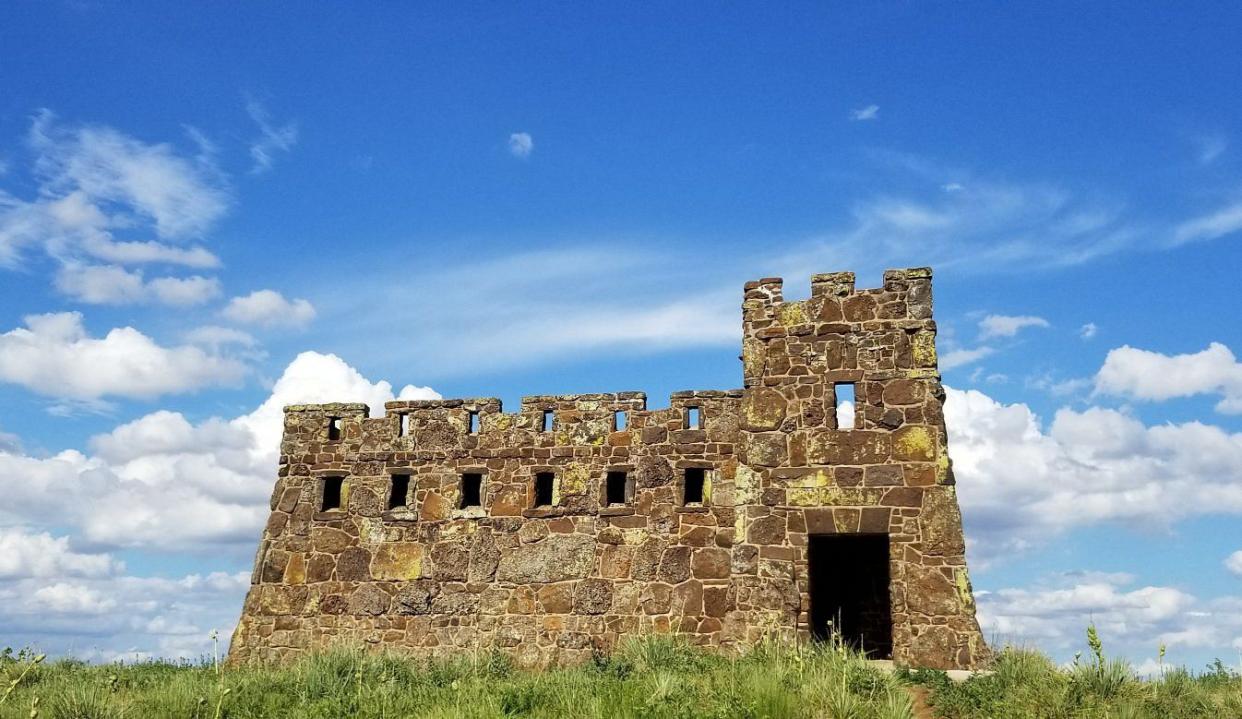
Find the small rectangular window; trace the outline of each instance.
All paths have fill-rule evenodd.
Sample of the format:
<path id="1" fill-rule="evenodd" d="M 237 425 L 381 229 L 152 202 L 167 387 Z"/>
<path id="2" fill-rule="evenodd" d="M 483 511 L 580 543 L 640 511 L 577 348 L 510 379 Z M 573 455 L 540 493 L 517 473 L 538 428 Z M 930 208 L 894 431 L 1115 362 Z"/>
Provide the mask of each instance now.
<path id="1" fill-rule="evenodd" d="M 855 385 L 851 383 L 838 383 L 834 385 L 835 395 L 835 413 L 838 429 L 853 429 L 856 424 L 856 408 Z"/>
<path id="2" fill-rule="evenodd" d="M 342 422 L 341 418 L 334 417 L 329 418 L 328 427 L 328 441 L 337 441 L 341 439 L 341 434 Z"/>
<path id="3" fill-rule="evenodd" d="M 320 511 L 331 511 L 341 509 L 342 493 L 344 478 L 340 477 L 324 477 L 323 482 Z"/>
<path id="4" fill-rule="evenodd" d="M 702 415 L 700 407 L 686 407 L 686 428 L 691 429 L 702 429 Z"/>
<path id="5" fill-rule="evenodd" d="M 614 412 L 614 431 L 623 431 L 627 428 L 628 420 L 628 412 L 621 410 Z"/>
<path id="6" fill-rule="evenodd" d="M 483 475 L 480 473 L 464 473 L 461 478 L 461 498 L 460 507 L 464 509 L 474 507 L 482 507 L 482 489 Z"/>
<path id="7" fill-rule="evenodd" d="M 606 504 L 610 506 L 627 504 L 632 496 L 632 491 L 627 473 L 623 471 L 608 471 L 606 475 L 605 489 L 606 495 Z"/>
<path id="8" fill-rule="evenodd" d="M 685 468 L 683 487 L 683 505 L 701 505 L 704 501 L 704 492 L 706 472 L 705 468 Z"/>
<path id="9" fill-rule="evenodd" d="M 468 417 L 468 430 L 469 434 L 477 434 L 479 430 L 479 413 L 476 411 L 470 411 Z"/>
<path id="10" fill-rule="evenodd" d="M 410 480 L 410 476 L 403 474 L 395 474 L 391 476 L 391 484 L 388 502 L 388 509 L 392 510 L 406 507 L 408 503 L 408 499 Z"/>
<path id="11" fill-rule="evenodd" d="M 542 410 L 541 431 L 546 432 L 552 431 L 554 419 L 554 410 Z"/>
<path id="12" fill-rule="evenodd" d="M 534 505 L 537 507 L 549 507 L 553 505 L 554 485 L 554 474 L 550 472 L 541 472 L 536 474 L 535 479 L 535 492 Z"/>
<path id="13" fill-rule="evenodd" d="M 398 436 L 403 437 L 408 436 L 409 432 L 410 415 L 406 413 L 399 414 Z"/>

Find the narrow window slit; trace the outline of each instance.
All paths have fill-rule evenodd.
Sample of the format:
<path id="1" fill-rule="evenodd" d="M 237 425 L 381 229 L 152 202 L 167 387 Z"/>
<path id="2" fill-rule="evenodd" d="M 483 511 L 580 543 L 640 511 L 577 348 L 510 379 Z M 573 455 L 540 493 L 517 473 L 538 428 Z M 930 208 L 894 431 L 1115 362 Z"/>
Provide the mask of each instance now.
<path id="1" fill-rule="evenodd" d="M 622 410 L 614 411 L 614 431 L 622 431 L 626 430 L 628 422 L 628 412 Z"/>
<path id="2" fill-rule="evenodd" d="M 388 509 L 392 510 L 406 507 L 408 503 L 410 476 L 403 474 L 395 474 L 391 476 L 391 485 L 388 503 Z"/>
<path id="3" fill-rule="evenodd" d="M 334 417 L 329 418 L 328 427 L 328 441 L 339 441 L 341 437 L 342 422 L 341 418 Z"/>
<path id="4" fill-rule="evenodd" d="M 469 434 L 477 434 L 479 430 L 479 413 L 476 411 L 470 411 L 468 417 L 468 430 Z"/>
<path id="5" fill-rule="evenodd" d="M 688 407 L 686 410 L 686 428 L 691 429 L 702 429 L 702 413 L 700 407 Z"/>
<path id="6" fill-rule="evenodd" d="M 701 505 L 704 501 L 704 495 L 706 472 L 705 468 L 686 468 L 684 473 L 683 490 L 683 505 Z"/>
<path id="7" fill-rule="evenodd" d="M 410 415 L 407 413 L 401 413 L 399 417 L 398 436 L 403 437 L 408 436 L 409 434 Z"/>
<path id="8" fill-rule="evenodd" d="M 482 487 L 483 475 L 480 473 L 464 473 L 461 478 L 461 486 L 460 491 L 461 497 L 460 508 L 482 507 Z"/>
<path id="9" fill-rule="evenodd" d="M 324 477 L 323 482 L 320 510 L 325 511 L 339 510 L 341 506 L 344 478 L 340 477 Z"/>
<path id="10" fill-rule="evenodd" d="M 554 419 L 554 410 L 543 410 L 542 414 L 541 431 L 546 432 L 552 431 Z"/>
<path id="11" fill-rule="evenodd" d="M 606 475 L 605 489 L 606 501 L 607 506 L 625 505 L 630 501 L 633 491 L 627 473 L 623 471 L 608 471 Z"/>
<path id="12" fill-rule="evenodd" d="M 537 507 L 550 507 L 553 503 L 554 474 L 550 472 L 541 472 L 536 474 L 535 479 L 535 492 L 534 505 Z"/>
<path id="13" fill-rule="evenodd" d="M 835 413 L 838 429 L 853 429 L 856 425 L 856 392 L 854 383 L 838 383 L 834 385 L 835 395 Z"/>

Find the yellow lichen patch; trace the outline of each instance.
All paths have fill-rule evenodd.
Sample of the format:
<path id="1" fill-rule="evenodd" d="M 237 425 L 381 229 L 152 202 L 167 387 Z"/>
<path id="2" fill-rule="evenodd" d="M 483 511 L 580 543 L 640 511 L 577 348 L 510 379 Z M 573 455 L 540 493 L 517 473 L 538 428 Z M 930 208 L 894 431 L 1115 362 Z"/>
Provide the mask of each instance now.
<path id="1" fill-rule="evenodd" d="M 358 527 L 361 544 L 365 546 L 373 546 L 381 544 L 385 541 L 385 527 L 383 523 L 373 518 L 360 517 L 356 521 Z"/>
<path id="2" fill-rule="evenodd" d="M 504 431 L 510 429 L 513 423 L 513 415 L 509 414 L 499 414 L 491 417 L 491 428 L 500 431 Z"/>
<path id="3" fill-rule="evenodd" d="M 933 333 L 928 331 L 920 331 L 915 334 L 912 341 L 912 355 L 916 366 L 923 367 L 935 367 L 937 362 L 937 355 L 935 345 L 935 337 Z"/>
<path id="4" fill-rule="evenodd" d="M 703 501 L 705 505 L 710 503 L 712 498 L 713 472 L 707 472 L 705 474 L 703 486 Z"/>
<path id="5" fill-rule="evenodd" d="M 935 456 L 935 441 L 928 427 L 916 425 L 911 425 L 902 428 L 895 433 L 894 442 L 894 457 L 899 460 L 914 461 L 931 461 Z"/>
<path id="6" fill-rule="evenodd" d="M 973 606 L 973 596 L 972 589 L 967 570 L 965 567 L 957 567 L 954 572 L 954 582 L 957 593 L 963 607 L 969 607 Z"/>
<path id="7" fill-rule="evenodd" d="M 371 573 L 374 578 L 380 580 L 410 580 L 420 578 L 423 558 L 423 547 L 420 543 L 396 542 L 382 545 L 375 553 L 371 563 Z"/>
<path id="8" fill-rule="evenodd" d="M 749 377 L 758 377 L 762 375 L 766 364 L 766 347 L 761 340 L 753 338 L 746 338 L 742 344 L 743 356 L 744 374 Z"/>
<path id="9" fill-rule="evenodd" d="M 639 528 L 629 528 L 622 531 L 622 540 L 625 545 L 640 545 L 650 537 L 650 533 L 645 529 Z"/>
<path id="10" fill-rule="evenodd" d="M 295 553 L 290 555 L 289 560 L 284 573 L 284 582 L 287 584 L 304 584 L 306 579 L 305 574 L 305 555 L 301 553 Z"/>
<path id="11" fill-rule="evenodd" d="M 760 482 L 760 476 L 750 467 L 746 465 L 739 465 L 736 472 L 734 485 L 737 502 L 741 504 L 757 504 L 761 495 Z"/>
<path id="12" fill-rule="evenodd" d="M 937 459 L 936 465 L 937 471 L 937 483 L 943 485 L 948 483 L 950 464 L 950 459 L 947 453 L 942 453 Z"/>
<path id="13" fill-rule="evenodd" d="M 786 496 L 788 505 L 802 507 L 838 505 L 839 491 L 831 487 L 795 487 L 787 489 Z"/>
<path id="14" fill-rule="evenodd" d="M 781 325 L 788 327 L 809 322 L 805 308 L 805 302 L 799 301 L 794 302 L 785 302 L 778 306 L 777 313 L 777 318 Z"/>
<path id="15" fill-rule="evenodd" d="M 787 482 L 787 486 L 791 488 L 819 488 L 831 486 L 833 484 L 832 479 L 828 472 L 821 469 L 811 474 L 798 477 L 792 479 Z"/>
<path id="16" fill-rule="evenodd" d="M 340 495 L 340 507 L 343 509 L 348 509 L 349 507 L 350 482 L 347 479 L 341 482 Z"/>

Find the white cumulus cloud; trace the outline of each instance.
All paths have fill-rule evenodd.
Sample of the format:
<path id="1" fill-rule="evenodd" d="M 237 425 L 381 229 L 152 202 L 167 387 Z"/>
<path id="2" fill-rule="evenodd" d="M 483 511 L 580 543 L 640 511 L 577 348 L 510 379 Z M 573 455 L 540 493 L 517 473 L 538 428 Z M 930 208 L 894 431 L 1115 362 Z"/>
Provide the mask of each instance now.
<path id="1" fill-rule="evenodd" d="M 1047 428 L 1026 404 L 1003 404 L 980 392 L 948 389 L 945 408 L 950 450 L 973 556 L 989 561 L 1008 552 L 1027 549 L 1071 529 L 1106 522 L 1121 522 L 1161 529 L 1187 517 L 1242 514 L 1242 435 L 1196 421 L 1149 426 L 1120 411 L 1096 407 L 1058 410 Z"/>
<path id="2" fill-rule="evenodd" d="M 274 385 L 270 396 L 252 412 L 230 420 L 215 418 L 194 424 L 178 412 L 161 410 L 128 422 L 90 440 L 90 455 L 72 449 L 42 459 L 17 452 L 0 452 L 0 478 L 9 478 L 4 506 L 0 510 L 0 526 L 38 519 L 50 526 L 73 526 L 82 538 L 96 545 L 167 550 L 200 547 L 205 544 L 253 543 L 268 513 L 267 501 L 276 477 L 284 405 L 332 401 L 365 402 L 381 415 L 384 402 L 394 399 L 393 387 L 385 381 L 371 382 L 339 358 L 307 351 L 294 359 Z M 408 399 L 432 399 L 440 396 L 429 388 L 406 385 L 398 395 Z M 63 503 L 65 496 L 90 497 L 90 502 Z"/>
<path id="3" fill-rule="evenodd" d="M 1221 399 L 1216 406 L 1218 412 L 1233 414 L 1242 413 L 1242 365 L 1228 347 L 1220 343 L 1213 342 L 1201 352 L 1171 355 L 1124 346 L 1110 351 L 1095 378 L 1095 388 L 1098 393 L 1145 401 L 1157 401 L 1200 395 L 1220 395 Z"/>
<path id="4" fill-rule="evenodd" d="M 130 270 L 114 265 L 81 265 L 73 263 L 63 266 L 54 279 L 56 288 L 65 295 L 89 304 L 118 305 L 152 303 L 183 307 L 203 304 L 221 295 L 220 282 L 215 278 L 198 276 L 182 277 L 160 277 L 146 281 L 141 270 Z"/>
<path id="5" fill-rule="evenodd" d="M 0 580 L 36 577 L 40 578 L 69 576 L 84 577 L 104 577 L 124 570 L 124 565 L 107 554 L 78 552 L 73 550 L 67 537 L 54 537 L 47 532 L 29 533 L 15 527 L 0 527 Z"/>
<path id="6" fill-rule="evenodd" d="M 311 322 L 317 314 L 312 304 L 304 299 L 286 299 L 281 293 L 268 289 L 254 291 L 250 295 L 236 297 L 231 300 L 221 313 L 224 317 L 238 323 L 268 327 L 280 326 L 301 327 Z"/>
<path id="7" fill-rule="evenodd" d="M 1242 577 L 1242 550 L 1238 550 L 1230 554 L 1226 559 L 1224 563 L 1229 572 L 1237 576 Z"/>
<path id="8" fill-rule="evenodd" d="M 69 312 L 26 316 L 25 325 L 0 335 L 0 381 L 15 383 L 42 395 L 70 399 L 91 400 L 107 397 L 150 398 L 162 395 L 189 392 L 209 386 L 238 384 L 247 372 L 245 366 L 237 360 L 209 353 L 195 346 L 164 347 L 132 327 L 114 328 L 103 337 L 92 337 L 87 333 L 81 314 Z"/>

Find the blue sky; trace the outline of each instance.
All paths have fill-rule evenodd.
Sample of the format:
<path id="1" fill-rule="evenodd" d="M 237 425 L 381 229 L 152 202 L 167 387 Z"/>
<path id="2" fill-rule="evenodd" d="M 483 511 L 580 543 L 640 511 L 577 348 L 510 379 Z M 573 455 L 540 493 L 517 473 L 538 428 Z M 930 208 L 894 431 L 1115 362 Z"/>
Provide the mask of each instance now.
<path id="1" fill-rule="evenodd" d="M 329 7 L 17 2 L 0 9 L 0 476 L 13 500 L 0 519 L 0 637 L 93 657 L 198 653 L 234 621 L 272 479 L 272 407 L 299 399 L 498 395 L 511 406 L 525 393 L 645 389 L 658 407 L 674 389 L 737 387 L 740 284 L 763 275 L 785 276 L 788 296 L 806 295 L 810 273 L 853 268 L 872 287 L 884 268 L 933 264 L 949 419 L 981 615 L 989 635 L 1072 657 L 1087 621 L 1098 622 L 1107 645 L 1141 665 L 1164 640 L 1173 660 L 1198 666 L 1216 656 L 1237 663 L 1242 633 L 1242 374 L 1237 269 L 1242 263 L 1242 116 L 1236 36 L 1242 12 L 1222 2 L 1160 7 L 914 3 L 856 6 L 622 8 L 576 4 Z"/>

